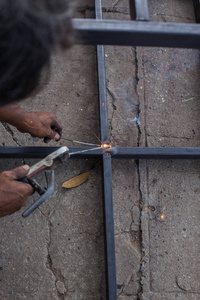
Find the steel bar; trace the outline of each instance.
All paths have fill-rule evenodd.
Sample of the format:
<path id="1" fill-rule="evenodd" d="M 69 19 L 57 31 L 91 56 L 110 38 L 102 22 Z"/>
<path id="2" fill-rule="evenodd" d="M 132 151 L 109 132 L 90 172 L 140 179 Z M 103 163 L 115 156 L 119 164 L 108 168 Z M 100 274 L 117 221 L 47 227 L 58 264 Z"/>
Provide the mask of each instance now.
<path id="1" fill-rule="evenodd" d="M 103 176 L 104 216 L 105 241 L 106 265 L 106 271 L 107 287 L 106 285 L 107 300 L 117 300 L 117 290 L 116 273 L 115 250 L 114 220 L 113 204 L 112 191 L 112 174 L 111 159 L 111 155 L 107 153 L 103 153 L 103 163 L 102 167 L 103 171 Z M 98 74 L 99 96 L 100 122 L 100 138 L 102 143 L 109 143 L 109 129 L 108 120 L 107 97 L 106 79 L 105 62 L 105 54 L 103 45 L 97 45 L 97 64 Z M 95 8 L 96 20 L 102 20 L 102 4 L 101 0 L 95 0 Z"/>
<path id="2" fill-rule="evenodd" d="M 114 147 L 115 150 L 113 154 L 111 154 L 112 158 L 121 159 L 200 159 L 200 147 L 190 148 L 192 147 L 186 148 L 176 148 L 154 147 L 150 148 L 144 147 Z M 59 149 L 61 147 L 0 147 L 0 158 L 29 158 L 40 159 Z M 94 151 L 89 151 L 84 153 L 80 153 L 72 156 L 70 159 L 84 159 L 97 158 L 101 156 L 106 152 L 103 148 L 102 149 L 98 149 Z M 87 149 L 92 149 L 89 147 L 69 147 L 69 153 L 80 151 Z"/>
<path id="3" fill-rule="evenodd" d="M 97 45 L 97 65 L 98 75 L 99 95 L 99 99 L 100 119 L 100 130 L 101 142 L 104 143 L 109 143 L 109 128 L 108 123 L 107 102 L 107 97 L 106 80 L 105 63 L 105 59 L 104 46 L 102 45 Z M 95 0 L 95 7 L 96 19 L 98 20 L 102 20 L 102 11 L 101 0 Z"/>
<path id="4" fill-rule="evenodd" d="M 194 7 L 196 20 L 197 23 L 200 23 L 200 0 L 193 0 Z"/>
<path id="5" fill-rule="evenodd" d="M 112 156 L 113 158 L 124 159 L 130 159 L 128 158 L 135 159 L 200 159 L 200 148 L 158 148 L 149 148 L 145 147 L 131 148 L 126 147 L 122 148 L 117 146 L 116 150 L 116 154 Z"/>
<path id="6" fill-rule="evenodd" d="M 73 26 L 77 33 L 77 43 L 97 45 L 99 44 L 106 45 L 146 46 L 157 47 L 165 47 L 188 48 L 200 48 L 200 24 L 167 23 L 151 22 L 127 21 L 105 20 L 82 19 L 73 19 Z"/>
<path id="7" fill-rule="evenodd" d="M 106 253 L 106 257 L 107 279 L 107 300 L 117 300 L 117 291 L 116 274 L 115 251 L 115 247 L 114 224 L 113 202 L 112 197 L 112 177 L 111 156 L 108 154 L 103 154 L 103 179 L 104 201 L 104 221 L 105 231 Z"/>
<path id="8" fill-rule="evenodd" d="M 132 20 L 141 21 L 149 21 L 149 17 L 148 2 L 147 0 L 129 0 L 130 8 L 131 18 Z"/>
<path id="9" fill-rule="evenodd" d="M 106 88 L 105 69 L 104 64 L 105 66 L 104 50 L 104 46 L 98 45 L 97 48 L 97 53 L 98 65 L 97 63 L 98 69 L 99 91 L 99 99 L 100 119 L 100 134 L 101 138 L 100 138 L 102 143 L 109 143 L 109 137 L 107 109 L 107 97 L 106 92 L 107 94 Z"/>
<path id="10" fill-rule="evenodd" d="M 22 158 L 26 159 L 28 158 L 41 159 L 45 157 L 51 153 L 59 149 L 61 147 L 0 147 L 0 158 Z M 92 158 L 96 158 L 102 155 L 104 152 L 103 147 L 102 149 L 98 149 L 94 151 L 90 151 L 83 153 L 79 153 L 70 157 L 70 159 L 76 159 L 78 158 L 83 159 Z M 68 147 L 69 149 L 69 153 L 78 152 L 85 150 L 94 149 L 91 147 Z"/>
<path id="11" fill-rule="evenodd" d="M 163 47 L 190 48 L 200 48 L 200 25 L 196 24 L 192 24 L 143 22 L 149 20 L 148 5 L 147 0 L 129 0 L 130 4 L 132 17 L 137 21 L 126 21 L 102 20 L 102 13 L 101 0 L 95 0 L 96 20 L 80 19 L 73 19 L 73 26 L 77 34 L 77 43 L 86 44 L 97 45 L 97 52 L 99 88 L 100 114 L 100 121 L 101 139 L 103 143 L 109 142 L 109 138 L 107 104 L 105 63 L 104 52 L 104 45 L 113 45 Z M 79 153 L 84 150 L 91 149 L 90 147 L 68 147 L 70 153 L 74 152 L 80 152 L 69 158 L 72 159 L 85 159 L 102 157 L 104 196 L 105 239 L 106 253 L 107 281 L 107 300 L 117 300 L 117 294 L 115 252 L 114 223 L 113 211 L 112 190 L 112 175 L 111 158 L 122 159 L 200 159 L 200 148 L 127 148 L 115 147 L 109 152 L 105 153 L 105 149 L 98 149 L 91 151 Z M 61 147 L 0 147 L 0 158 L 23 158 L 25 159 L 30 158 L 41 159 Z M 196 18 L 196 22 L 200 23 L 200 0 L 193 0 Z"/>

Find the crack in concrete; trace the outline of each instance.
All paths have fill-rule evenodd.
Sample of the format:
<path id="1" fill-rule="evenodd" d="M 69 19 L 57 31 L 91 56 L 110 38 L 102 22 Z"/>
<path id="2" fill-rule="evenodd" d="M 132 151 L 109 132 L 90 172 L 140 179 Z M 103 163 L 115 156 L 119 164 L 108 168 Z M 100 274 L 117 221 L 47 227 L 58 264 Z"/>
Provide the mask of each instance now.
<path id="1" fill-rule="evenodd" d="M 136 80 L 135 91 L 138 96 L 138 91 L 139 75 L 139 65 L 138 58 L 137 47 L 133 47 L 130 49 L 132 49 L 134 57 L 135 57 L 135 64 L 134 62 L 135 68 L 135 78 Z"/>
<path id="2" fill-rule="evenodd" d="M 138 234 L 140 243 L 139 248 L 140 248 L 140 252 L 141 258 L 143 254 L 142 247 L 142 223 L 141 223 L 143 207 L 143 197 L 141 185 L 140 163 L 139 161 L 140 160 L 136 160 L 136 164 L 138 181 L 138 185 L 139 199 L 138 198 L 139 206 L 139 211 L 140 215 L 139 222 L 139 230 Z M 135 91 L 139 100 L 139 95 L 138 91 L 139 85 L 139 65 L 138 58 L 137 47 L 134 47 L 133 50 L 135 58 L 135 76 L 136 80 Z M 137 300 L 141 299 L 142 291 L 142 265 L 140 265 L 140 269 L 138 273 L 139 285 L 137 296 Z M 140 147 L 141 137 L 141 130 L 139 120 L 140 109 L 138 112 L 138 122 L 136 122 L 138 132 L 137 143 L 137 147 Z"/>
<path id="3" fill-rule="evenodd" d="M 67 296 L 68 289 L 65 283 L 65 278 L 62 274 L 61 270 L 57 269 L 53 266 L 53 262 L 50 253 L 50 248 L 52 240 L 52 223 L 51 218 L 54 212 L 54 211 L 48 215 L 48 214 L 43 213 L 39 206 L 38 209 L 40 212 L 45 218 L 47 222 L 49 233 L 49 239 L 47 243 L 47 251 L 46 268 L 51 271 L 55 279 L 55 287 L 57 294 L 59 300 L 65 300 Z M 85 232 L 83 233 L 73 233 L 73 235 L 80 234 L 78 235 L 83 234 L 88 235 L 96 238 L 97 239 L 100 237 L 102 237 L 102 234 L 96 234 Z M 58 283 L 61 283 L 63 286 L 65 290 L 65 292 L 59 290 Z M 91 291 L 90 291 L 93 297 L 94 295 L 95 294 Z"/>
<path id="4" fill-rule="evenodd" d="M 119 10 L 121 9 L 113 8 L 115 9 L 110 8 L 106 8 L 102 10 L 105 12 L 110 13 L 118 13 L 128 16 L 126 15 L 130 15 L 130 13 L 128 10 L 127 12 L 125 11 Z"/>
<path id="5" fill-rule="evenodd" d="M 15 143 L 19 146 L 21 146 L 21 145 L 17 139 L 14 135 L 14 133 L 8 124 L 9 123 L 3 122 L 1 122 L 3 126 L 8 133 L 12 138 Z"/>
<path id="6" fill-rule="evenodd" d="M 126 293 L 124 293 L 124 289 L 131 283 L 131 280 L 133 275 L 132 273 L 129 279 L 127 284 L 122 286 L 120 291 L 118 292 L 118 296 L 124 296 L 125 295 L 126 297 Z"/>
<path id="7" fill-rule="evenodd" d="M 55 279 L 55 287 L 57 294 L 59 300 L 65 300 L 65 299 L 67 292 L 67 288 L 65 284 L 65 279 L 63 275 L 62 274 L 61 270 L 56 269 L 53 265 L 52 259 L 50 253 L 50 248 L 52 240 L 51 235 L 52 237 L 52 224 L 51 219 L 52 213 L 51 216 L 44 213 L 42 211 L 40 208 L 38 208 L 40 212 L 45 218 L 47 222 L 49 233 L 49 239 L 47 242 L 47 250 L 46 267 L 49 271 L 50 270 L 53 275 Z M 66 291 L 64 292 L 59 291 L 59 289 L 57 285 L 58 282 L 61 282 L 63 285 Z"/>
<path id="8" fill-rule="evenodd" d="M 140 167 L 139 160 L 136 160 L 137 171 L 138 177 L 138 183 L 139 201 L 139 210 L 140 214 L 139 223 L 139 233 L 138 233 L 140 244 L 140 253 L 141 257 L 143 256 L 142 243 L 142 225 L 141 221 L 143 208 L 143 198 L 141 186 L 141 182 Z M 138 273 L 139 275 L 139 282 L 140 286 L 139 287 L 137 296 L 139 300 L 140 299 L 142 292 L 142 263 L 140 266 L 140 269 Z M 139 131 L 138 130 L 138 135 L 140 135 Z"/>
<path id="9" fill-rule="evenodd" d="M 115 0 L 115 1 L 112 5 L 112 9 L 113 9 L 117 6 L 120 1 L 121 0 Z"/>
<path id="10" fill-rule="evenodd" d="M 113 129 L 112 124 L 114 117 L 115 112 L 117 109 L 116 104 L 115 106 L 116 99 L 114 93 L 109 89 L 111 88 L 107 87 L 108 94 L 111 96 L 112 101 L 111 105 L 112 104 L 113 111 L 111 117 L 110 123 L 109 126 L 109 130 L 110 140 L 112 141 L 113 136 L 112 135 L 112 131 Z"/>
<path id="11" fill-rule="evenodd" d="M 114 2 L 113 6 L 106 8 L 108 7 L 102 7 L 102 12 L 105 13 L 105 12 L 108 13 L 119 13 L 125 15 L 130 15 L 130 11 L 128 9 L 127 12 L 125 7 L 123 11 L 123 8 L 119 8 L 119 9 L 116 7 L 118 3 L 115 4 Z M 94 12 L 95 8 L 94 10 L 94 6 L 89 6 L 85 9 L 79 10 L 79 12 L 84 13 L 88 11 L 90 12 Z"/>
<path id="12" fill-rule="evenodd" d="M 132 49 L 134 57 L 135 76 L 135 82 L 134 86 L 135 88 L 135 92 L 139 100 L 139 95 L 138 91 L 139 85 L 139 64 L 138 60 L 137 47 L 133 47 L 130 49 Z M 141 136 L 140 124 L 139 117 L 141 111 L 140 110 L 140 104 L 139 102 L 133 105 L 135 105 L 134 115 L 134 119 L 133 119 L 136 124 L 136 125 L 138 128 L 138 132 L 139 132 L 137 144 L 139 144 Z"/>
<path id="13" fill-rule="evenodd" d="M 142 299 L 139 297 L 141 296 L 136 295 L 134 291 L 129 290 L 128 292 L 126 289 L 127 288 L 132 284 L 130 283 L 137 282 L 139 286 L 139 281 L 135 280 L 134 277 L 135 273 L 131 274 L 129 280 L 128 278 L 128 283 L 126 285 L 124 284 L 120 286 L 120 290 L 118 291 L 117 296 L 122 296 L 131 297 L 131 299 L 138 300 Z M 138 274 L 136 272 L 136 274 L 138 277 L 139 278 Z M 135 298 L 132 298 L 133 297 Z"/>
<path id="14" fill-rule="evenodd" d="M 171 17 L 175 18 L 182 19 L 190 21 L 194 21 L 192 22 L 196 23 L 196 20 L 192 18 L 188 17 L 183 16 L 185 17 L 174 15 L 170 15 L 163 13 L 164 14 L 161 13 L 159 14 L 154 14 L 154 17 L 156 15 L 157 16 L 161 16 L 162 19 L 163 16 L 167 17 Z M 167 21 L 163 19 L 165 23 L 166 21 L 167 23 Z"/>

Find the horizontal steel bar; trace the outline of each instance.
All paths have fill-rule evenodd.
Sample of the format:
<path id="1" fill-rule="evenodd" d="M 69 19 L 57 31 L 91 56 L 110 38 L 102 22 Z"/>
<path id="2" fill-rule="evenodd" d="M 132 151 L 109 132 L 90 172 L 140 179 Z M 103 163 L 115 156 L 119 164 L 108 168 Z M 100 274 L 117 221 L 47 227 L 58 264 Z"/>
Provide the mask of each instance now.
<path id="1" fill-rule="evenodd" d="M 125 159 L 131 158 L 136 159 L 200 159 L 200 148 L 149 148 L 145 147 L 129 148 L 122 148 L 118 147 L 120 148 L 116 148 L 116 154 L 111 156 L 114 158 Z"/>
<path id="2" fill-rule="evenodd" d="M 200 48 L 200 24 L 167 23 L 153 22 L 125 21 L 107 20 L 80 19 L 73 19 L 73 26 L 77 33 L 77 43 L 97 45 L 99 44 L 104 45 L 115 45 L 138 46 L 165 47 L 188 48 Z"/>
<path id="3" fill-rule="evenodd" d="M 121 159 L 182 159 L 200 159 L 200 147 L 192 148 L 160 148 L 126 147 L 113 147 L 111 153 L 112 158 Z M 43 158 L 54 151 L 55 151 L 61 147 L 0 147 L 0 158 Z M 90 151 L 71 156 L 72 159 L 83 159 L 96 158 L 100 156 L 104 153 L 104 148 L 93 151 Z M 92 149 L 89 147 L 69 147 L 69 153 L 80 151 L 88 149 Z"/>

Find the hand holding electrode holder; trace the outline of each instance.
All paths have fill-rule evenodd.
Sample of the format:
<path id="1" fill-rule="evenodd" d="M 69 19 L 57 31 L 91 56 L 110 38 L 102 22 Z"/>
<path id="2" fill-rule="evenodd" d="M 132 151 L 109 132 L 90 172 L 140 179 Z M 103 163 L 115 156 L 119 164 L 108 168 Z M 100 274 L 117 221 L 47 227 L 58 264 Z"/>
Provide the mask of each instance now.
<path id="1" fill-rule="evenodd" d="M 31 213 L 40 205 L 50 197 L 54 191 L 54 167 L 58 165 L 58 163 L 62 163 L 69 158 L 69 149 L 66 147 L 61 147 L 61 148 L 48 155 L 48 156 L 31 167 L 30 168 L 28 174 L 21 181 L 28 183 L 42 196 L 21 215 L 24 217 L 26 217 Z M 32 177 L 42 171 L 42 170 L 46 170 L 45 173 L 47 183 L 47 187 L 46 189 L 43 187 L 34 179 Z"/>
<path id="2" fill-rule="evenodd" d="M 99 149 L 104 149 L 106 153 L 115 154 L 113 152 L 115 148 L 111 148 L 109 144 L 104 144 L 99 147 L 78 151 L 70 153 L 68 147 L 65 146 L 60 148 L 52 153 L 50 154 L 42 160 L 31 166 L 28 173 L 24 178 L 20 180 L 31 185 L 34 189 L 34 190 L 38 192 L 41 197 L 22 214 L 23 217 L 27 217 L 30 214 L 39 206 L 51 196 L 54 191 L 54 170 L 53 170 L 59 163 L 63 163 L 64 162 L 72 155 L 92 151 Z M 40 184 L 36 179 L 32 178 L 35 175 L 39 173 L 44 170 L 45 170 L 45 174 L 47 183 L 47 189 L 40 185 Z"/>

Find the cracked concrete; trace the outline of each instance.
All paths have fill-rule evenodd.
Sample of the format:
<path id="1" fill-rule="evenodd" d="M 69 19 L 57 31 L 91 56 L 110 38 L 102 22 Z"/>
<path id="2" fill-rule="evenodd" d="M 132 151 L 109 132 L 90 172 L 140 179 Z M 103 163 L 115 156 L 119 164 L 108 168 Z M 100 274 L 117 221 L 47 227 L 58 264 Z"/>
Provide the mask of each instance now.
<path id="1" fill-rule="evenodd" d="M 199 262 L 196 250 L 199 241 L 194 228 L 198 227 L 199 219 L 197 211 L 198 200 L 197 187 L 199 180 L 199 161 L 142 161 L 140 165 L 142 195 L 143 199 L 142 219 L 142 232 L 143 238 L 142 243 L 144 254 L 144 258 L 142 262 L 142 300 L 171 299 L 199 299 L 198 289 L 199 275 L 198 266 Z M 139 52 L 142 60 L 145 92 L 141 105 L 141 109 L 144 113 L 144 126 L 142 130 L 143 142 L 150 147 L 192 147 L 199 146 L 198 124 L 199 102 L 195 101 L 191 103 L 182 101 L 192 94 L 198 99 L 199 91 L 199 86 L 197 82 L 199 75 L 199 50 L 144 48 Z M 150 5 L 150 12 L 151 20 L 156 21 L 177 22 L 195 22 L 192 3 L 176 1 L 167 3 L 163 1 L 155 1 L 154 5 Z"/>
<path id="2" fill-rule="evenodd" d="M 18 141 L 16 137 L 15 137 L 13 132 L 10 126 L 5 122 L 1 122 L 2 126 L 4 127 L 7 132 L 11 137 L 16 144 L 17 146 L 21 146 Z"/>
<path id="3" fill-rule="evenodd" d="M 138 299 L 141 291 L 141 287 L 140 283 L 141 277 L 140 273 L 141 247 L 141 236 L 140 209 L 141 195 L 140 190 L 139 165 L 137 161 L 113 161 L 113 188 L 116 247 L 117 280 L 118 286 L 118 299 Z M 110 135 L 112 145 L 118 145 L 126 147 L 137 147 L 140 142 L 140 127 L 139 118 L 140 110 L 139 95 L 141 92 L 139 81 L 140 72 L 138 65 L 137 49 L 130 47 L 110 47 L 105 47 L 106 72 L 107 76 L 108 104 L 109 112 L 108 116 L 111 130 Z M 124 14 L 124 8 L 128 6 L 124 1 L 120 1 L 113 11 L 109 13 L 109 1 L 103 1 L 105 10 L 104 18 L 109 19 L 129 19 L 129 15 Z M 120 183 L 126 181 L 126 186 L 122 187 Z"/>
<path id="4" fill-rule="evenodd" d="M 200 290 L 199 281 L 199 259 L 198 255 L 199 241 L 199 161 L 154 161 L 112 160 L 113 184 L 118 300 L 174 300 L 199 299 Z M 100 162 L 93 160 L 70 160 L 56 170 L 55 194 L 27 219 L 21 219 L 23 209 L 13 215 L 1 219 L 0 279 L 1 286 L 0 299 L 19 300 L 23 299 L 40 300 L 105 300 L 105 265 L 101 169 Z M 172 49 L 106 46 L 105 51 L 107 82 L 108 112 L 110 131 L 110 141 L 113 146 L 136 147 L 199 147 L 199 50 Z M 75 46 L 67 52 L 55 54 L 52 58 L 52 70 L 50 80 L 35 97 L 22 102 L 22 107 L 28 110 L 45 110 L 55 112 L 64 127 L 63 136 L 96 144 L 99 133 L 97 79 L 95 46 Z M 192 2 L 178 0 L 174 1 L 154 0 L 149 3 L 150 19 L 154 21 L 177 22 L 194 22 Z M 28 135 L 19 133 L 14 127 L 0 123 L 1 146 L 42 146 L 43 142 Z M 104 19 L 130 19 L 127 0 L 113 1 L 105 0 L 103 3 Z M 85 171 L 90 171 L 89 180 L 75 189 L 67 190 L 61 188 L 63 182 Z M 77 1 L 79 9 L 75 17 L 94 17 L 93 1 Z M 1 170 L 11 169 L 22 164 L 24 160 L 3 160 L 1 164 Z M 63 140 L 57 143 L 52 141 L 49 145 L 67 145 Z M 27 206 L 31 204 L 37 195 L 29 198 Z M 26 160 L 26 163 L 33 164 L 36 160 Z M 183 99 L 193 99 L 184 103 Z"/>

